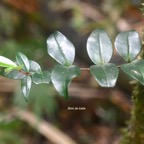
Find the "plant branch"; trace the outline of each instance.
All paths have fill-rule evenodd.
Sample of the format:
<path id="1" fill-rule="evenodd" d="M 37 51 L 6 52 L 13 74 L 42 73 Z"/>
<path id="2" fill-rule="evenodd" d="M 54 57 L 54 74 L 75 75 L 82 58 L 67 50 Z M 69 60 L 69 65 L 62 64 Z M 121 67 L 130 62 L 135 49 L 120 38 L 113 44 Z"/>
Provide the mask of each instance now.
<path id="1" fill-rule="evenodd" d="M 20 71 L 19 69 L 19 72 L 27 76 L 28 76 L 32 75 L 28 72 L 26 72 L 21 69 Z"/>
<path id="2" fill-rule="evenodd" d="M 80 68 L 81 71 L 90 71 L 90 68 Z M 122 65 L 118 65 L 117 68 L 120 68 L 121 66 Z"/>
<path id="3" fill-rule="evenodd" d="M 81 71 L 89 71 L 91 69 L 87 68 L 80 68 Z"/>

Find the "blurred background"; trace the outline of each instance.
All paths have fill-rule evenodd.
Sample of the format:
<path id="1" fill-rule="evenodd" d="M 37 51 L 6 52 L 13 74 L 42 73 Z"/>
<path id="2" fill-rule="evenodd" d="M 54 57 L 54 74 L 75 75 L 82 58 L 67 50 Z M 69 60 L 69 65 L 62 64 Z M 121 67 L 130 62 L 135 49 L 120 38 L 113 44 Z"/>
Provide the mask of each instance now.
<path id="1" fill-rule="evenodd" d="M 124 74 L 121 71 L 119 77 L 117 84 L 114 88 L 101 88 L 96 82 L 89 72 L 83 71 L 80 77 L 75 79 L 69 87 L 70 100 L 65 100 L 59 96 L 51 84 L 49 85 L 33 85 L 31 90 L 29 102 L 27 104 L 22 95 L 20 87 L 20 82 L 1 77 L 0 78 L 0 144 L 118 144 L 121 135 L 121 131 L 126 125 L 126 121 L 130 118 L 131 102 L 130 100 L 131 96 L 132 84 L 128 84 L 131 80 Z M 97 28 L 102 28 L 106 30 L 114 42 L 116 35 L 120 32 L 135 29 L 143 39 L 142 30 L 144 27 L 144 20 L 140 10 L 141 6 L 141 0 L 54 0 L 0 0 L 0 54 L 13 60 L 15 59 L 15 54 L 19 51 L 23 52 L 28 58 L 34 60 L 39 63 L 44 70 L 51 70 L 53 66 L 57 63 L 48 56 L 47 51 L 46 40 L 50 34 L 57 30 L 61 32 L 72 41 L 76 48 L 76 55 L 75 64 L 81 67 L 88 67 L 92 64 L 86 52 L 86 42 L 88 37 L 93 30 Z M 115 51 L 111 62 L 119 65 L 123 63 L 123 61 Z M 77 108 L 80 110 L 71 110 L 68 108 Z"/>

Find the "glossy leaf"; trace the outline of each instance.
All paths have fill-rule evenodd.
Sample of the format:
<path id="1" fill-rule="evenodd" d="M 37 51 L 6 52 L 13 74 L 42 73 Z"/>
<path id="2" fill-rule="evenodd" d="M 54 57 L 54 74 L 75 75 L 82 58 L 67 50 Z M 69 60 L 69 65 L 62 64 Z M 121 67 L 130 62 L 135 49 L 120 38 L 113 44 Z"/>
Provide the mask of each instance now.
<path id="1" fill-rule="evenodd" d="M 59 93 L 60 95 L 66 97 L 64 98 L 68 98 L 69 97 L 68 92 L 68 87 L 73 78 L 74 78 L 80 75 L 80 68 L 77 67 L 73 65 L 68 67 L 57 65 L 56 65 L 53 70 L 51 75 L 51 79 L 53 84 L 55 88 Z"/>
<path id="2" fill-rule="evenodd" d="M 24 97 L 27 102 L 28 100 L 28 99 L 31 87 L 32 81 L 31 77 L 29 76 L 24 77 L 21 81 L 21 86 Z"/>
<path id="3" fill-rule="evenodd" d="M 115 64 L 107 63 L 108 64 L 100 65 L 94 65 L 90 67 L 90 70 L 92 74 L 96 80 L 99 84 L 100 86 L 105 87 L 114 87 L 116 83 L 118 76 L 118 71 L 119 73 L 117 66 Z"/>
<path id="4" fill-rule="evenodd" d="M 29 71 L 31 71 L 29 72 L 33 74 L 36 73 L 41 73 L 41 68 L 39 64 L 34 61 L 30 60 L 29 61 L 30 67 Z"/>
<path id="5" fill-rule="evenodd" d="M 136 60 L 130 63 L 121 65 L 121 67 L 122 71 L 123 71 L 129 76 L 134 79 L 138 81 L 143 85 L 144 85 L 144 60 L 142 59 L 138 60 Z"/>
<path id="6" fill-rule="evenodd" d="M 129 31 L 127 32 L 122 32 L 116 37 L 115 44 L 116 49 L 121 57 L 123 57 L 124 60 L 128 62 L 130 62 L 134 60 L 139 53 L 141 49 L 142 44 L 141 43 L 138 33 L 135 31 Z"/>
<path id="7" fill-rule="evenodd" d="M 74 61 L 75 53 L 75 48 L 71 42 L 61 33 L 57 31 L 51 35 L 50 36 L 47 40 L 47 46 L 48 54 L 52 57 L 59 63 L 62 65 L 68 66 L 72 65 L 73 61 Z"/>
<path id="8" fill-rule="evenodd" d="M 18 66 L 11 60 L 3 56 L 0 56 L 0 67 L 13 67 L 13 68 Z"/>
<path id="9" fill-rule="evenodd" d="M 111 41 L 109 37 L 105 31 L 101 29 L 97 29 L 93 31 L 89 37 L 87 43 L 87 51 L 90 58 L 93 62 L 93 63 L 98 64 L 102 64 L 110 61 L 111 58 L 113 53 L 113 49 Z"/>
<path id="10" fill-rule="evenodd" d="M 41 83 L 49 84 L 51 81 L 51 76 L 50 72 L 46 71 L 44 71 L 40 73 L 36 73 L 32 75 L 32 79 L 35 84 L 43 84 Z"/>
<path id="11" fill-rule="evenodd" d="M 17 80 L 18 79 L 22 79 L 27 75 L 25 75 L 21 73 L 17 70 L 13 70 L 9 72 L 5 72 L 5 71 L 1 74 L 4 76 L 8 78 Z"/>
<path id="12" fill-rule="evenodd" d="M 23 66 L 23 70 L 27 72 L 29 72 L 30 66 L 28 58 L 22 53 L 20 52 L 18 52 L 16 56 L 17 63 L 22 66 Z"/>

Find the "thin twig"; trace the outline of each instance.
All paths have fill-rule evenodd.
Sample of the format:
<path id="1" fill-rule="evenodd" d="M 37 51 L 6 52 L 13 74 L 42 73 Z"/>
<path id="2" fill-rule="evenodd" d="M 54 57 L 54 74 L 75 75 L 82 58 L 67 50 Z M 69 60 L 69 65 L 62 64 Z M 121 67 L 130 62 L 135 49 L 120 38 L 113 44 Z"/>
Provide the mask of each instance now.
<path id="1" fill-rule="evenodd" d="M 118 65 L 117 68 L 120 68 L 121 66 L 122 65 Z"/>
<path id="2" fill-rule="evenodd" d="M 90 68 L 80 68 L 81 71 L 90 71 Z M 118 65 L 117 68 L 120 68 L 121 66 L 122 65 Z"/>
<path id="3" fill-rule="evenodd" d="M 81 71 L 89 71 L 91 69 L 87 68 L 80 68 Z"/>
<path id="4" fill-rule="evenodd" d="M 19 70 L 19 72 L 25 75 L 29 76 L 32 75 L 28 72 L 22 71 L 24 70 Z M 90 68 L 80 68 L 81 71 L 90 71 Z M 116 66 L 119 68 L 120 68 L 121 65 Z"/>
<path id="5" fill-rule="evenodd" d="M 19 69 L 19 72 L 25 75 L 29 76 L 32 75 L 28 72 L 26 72 L 21 69 L 20 71 Z"/>
<path id="6" fill-rule="evenodd" d="M 41 134 L 54 144 L 77 144 L 76 142 L 67 135 L 51 124 L 50 123 L 39 118 L 37 116 L 30 112 L 25 110 L 20 110 L 17 108 L 16 108 L 12 109 L 12 111 L 13 115 L 19 119 L 24 121 L 26 122 L 35 129 Z"/>

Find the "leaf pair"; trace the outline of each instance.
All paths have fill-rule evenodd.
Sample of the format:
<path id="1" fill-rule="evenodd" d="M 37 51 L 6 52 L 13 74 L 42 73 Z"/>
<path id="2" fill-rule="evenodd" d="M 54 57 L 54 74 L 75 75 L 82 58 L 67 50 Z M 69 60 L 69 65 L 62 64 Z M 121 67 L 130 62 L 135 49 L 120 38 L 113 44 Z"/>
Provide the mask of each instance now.
<path id="1" fill-rule="evenodd" d="M 80 68 L 76 67 L 77 66 L 72 65 L 75 57 L 75 48 L 71 42 L 62 34 L 59 32 L 54 32 L 47 40 L 47 46 L 49 55 L 54 58 L 57 62 L 61 64 L 62 65 L 56 65 L 53 69 L 51 75 L 51 80 L 55 88 L 60 94 L 66 98 L 68 98 L 68 87 L 73 78 L 80 75 Z"/>
<path id="2" fill-rule="evenodd" d="M 115 85 L 118 75 L 119 72 L 117 67 L 115 64 L 109 63 L 108 63 L 112 57 L 113 51 L 112 43 L 109 37 L 105 31 L 101 29 L 96 29 L 98 30 L 94 30 L 89 37 L 87 43 L 87 51 L 90 58 L 96 65 L 91 66 L 90 69 L 90 70 L 92 74 L 95 78 L 98 83 L 103 87 L 111 87 L 115 86 Z"/>
<path id="3" fill-rule="evenodd" d="M 116 49 L 120 55 L 126 62 L 130 62 L 131 63 L 121 65 L 121 69 L 129 76 L 134 79 L 138 81 L 142 84 L 144 85 L 144 60 L 140 59 L 141 60 L 135 60 L 138 54 L 140 53 L 142 45 L 138 34 L 136 31 L 131 31 L 127 32 L 123 32 L 121 33 L 116 37 L 115 44 Z"/>
<path id="4" fill-rule="evenodd" d="M 19 52 L 16 57 L 17 62 L 19 65 L 23 65 L 23 69 L 21 70 L 25 73 L 25 77 L 21 80 L 21 83 L 22 91 L 27 102 L 30 91 L 32 83 L 33 81 L 35 84 L 39 84 L 44 83 L 49 84 L 51 81 L 50 77 L 50 73 L 47 71 L 42 71 L 40 66 L 39 65 L 39 64 L 34 61 L 28 60 L 28 58 L 23 54 Z"/>

